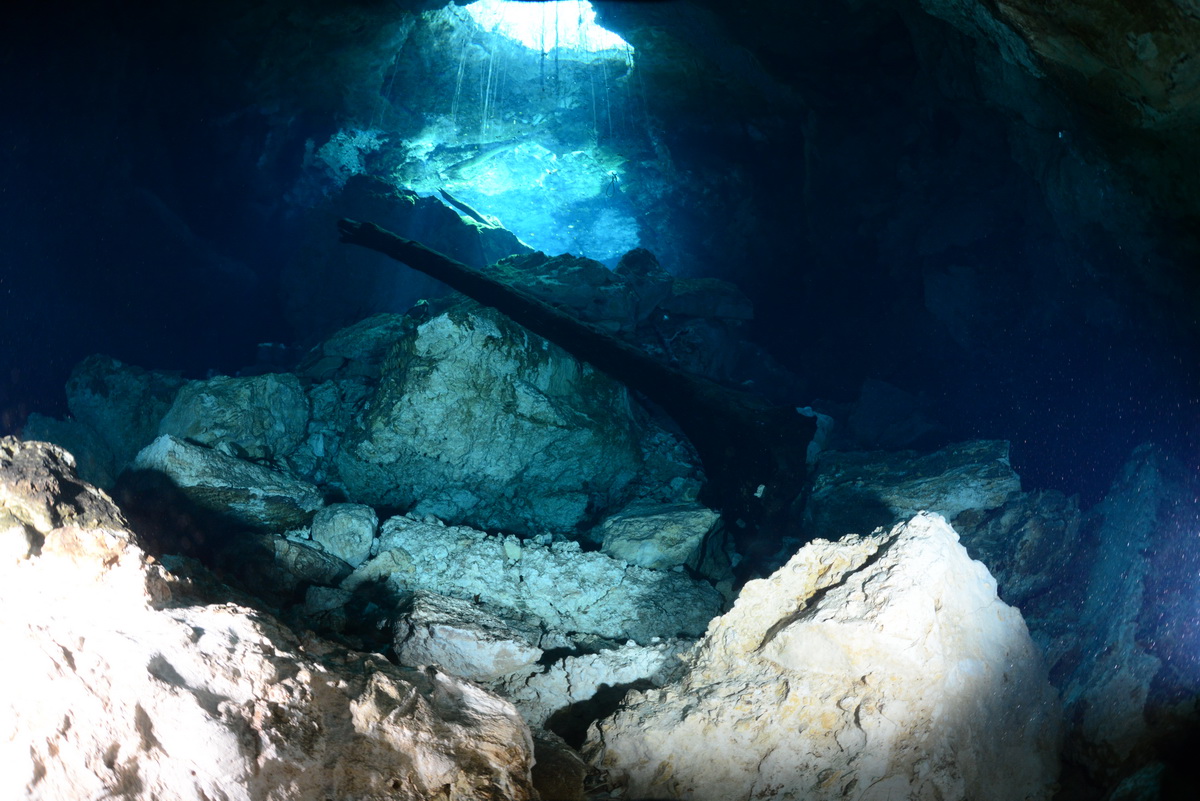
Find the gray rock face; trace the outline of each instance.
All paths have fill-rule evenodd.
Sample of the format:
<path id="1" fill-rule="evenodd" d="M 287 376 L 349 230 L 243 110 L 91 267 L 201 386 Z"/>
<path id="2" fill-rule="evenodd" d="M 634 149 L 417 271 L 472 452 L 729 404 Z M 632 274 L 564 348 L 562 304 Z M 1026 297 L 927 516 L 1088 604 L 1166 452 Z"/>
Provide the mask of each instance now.
<path id="1" fill-rule="evenodd" d="M 164 434 L 138 454 L 133 466 L 138 469 L 156 470 L 169 476 L 176 485 L 199 505 L 229 516 L 243 523 L 266 530 L 280 532 L 308 524 L 314 512 L 324 505 L 323 497 L 316 487 L 259 465 L 237 459 L 211 449 L 189 444 Z"/>
<path id="2" fill-rule="evenodd" d="M 595 653 L 566 657 L 538 672 L 504 679 L 492 686 L 502 695 L 513 702 L 529 724 L 536 729 L 544 726 L 555 716 L 564 717 L 572 706 L 592 700 L 601 690 L 634 686 L 661 686 L 678 676 L 682 669 L 681 655 L 691 647 L 693 641 L 669 640 L 645 645 L 629 644 Z"/>
<path id="3" fill-rule="evenodd" d="M 919 516 L 883 535 L 810 542 L 770 578 L 747 583 L 732 610 L 715 621 L 688 659 L 683 677 L 661 689 L 630 694 L 621 710 L 592 730 L 584 753 L 632 798 L 727 799 L 964 799 L 1018 801 L 1052 798 L 1057 776 L 1061 712 L 1042 663 L 1018 612 L 996 598 L 994 582 L 981 564 L 971 561 L 952 528 L 938 516 Z"/>
<path id="4" fill-rule="evenodd" d="M 417 512 L 478 526 L 532 533 L 547 529 L 563 531 L 576 527 L 592 508 L 611 506 L 640 469 L 640 459 L 625 389 L 547 342 L 528 333 L 495 312 L 464 306 L 427 321 L 393 350 L 382 379 L 364 414 L 348 433 L 336 464 L 351 499 L 373 505 L 414 506 Z"/>
<path id="5" fill-rule="evenodd" d="M 75 473 L 74 457 L 59 446 L 43 442 L 22 442 L 13 437 L 2 437 L 0 441 L 0 520 L 7 538 L 18 543 L 4 545 L 4 552 L 22 559 L 29 555 L 29 548 L 20 549 L 20 542 L 30 547 L 53 530 L 66 527 L 83 528 L 124 528 L 125 521 L 117 508 L 104 492 L 79 480 Z"/>
<path id="6" fill-rule="evenodd" d="M 217 448 L 239 457 L 257 460 L 282 460 L 295 451 L 305 436 L 309 414 L 308 400 L 296 376 L 289 374 L 266 374 L 247 378 L 216 377 L 205 381 L 189 382 L 180 389 L 171 407 L 159 423 L 159 433 Z"/>
<path id="7" fill-rule="evenodd" d="M 319 381 L 350 378 L 379 380 L 381 367 L 389 351 L 399 339 L 411 332 L 414 323 L 404 315 L 387 313 L 374 315 L 338 331 L 315 348 L 301 363 L 297 371 L 309 378 Z"/>
<path id="8" fill-rule="evenodd" d="M 314 515 L 311 526 L 311 539 L 326 552 L 344 561 L 351 567 L 356 568 L 369 558 L 378 526 L 378 517 L 371 507 L 359 504 L 333 504 L 320 510 Z"/>
<path id="9" fill-rule="evenodd" d="M 73 368 L 66 387 L 68 408 L 75 421 L 92 432 L 104 445 L 103 451 L 77 455 L 83 464 L 89 464 L 89 476 L 115 478 L 158 433 L 159 421 L 170 407 L 177 391 L 186 382 L 178 376 L 145 370 L 103 355 L 94 355 L 85 359 Z M 82 434 L 63 446 L 87 447 L 90 438 Z M 48 432 L 30 432 L 30 437 Z"/>
<path id="10" fill-rule="evenodd" d="M 1116 783 L 1161 754 L 1155 753 L 1163 731 L 1195 725 L 1195 707 L 1179 703 L 1180 698 L 1194 698 L 1200 689 L 1200 672 L 1197 668 L 1196 610 L 1200 601 L 1200 558 L 1196 550 L 1197 515 L 1194 472 L 1190 476 L 1156 447 L 1145 444 L 1134 450 L 1101 503 L 1090 513 L 1083 539 L 1096 545 L 1074 592 L 1065 590 L 1060 619 L 1047 621 L 1050 632 L 1057 634 L 1048 647 L 1064 677 L 1063 697 L 1070 726 L 1064 757 L 1066 761 L 1084 769 L 1097 794 L 1109 791 Z"/>
<path id="11" fill-rule="evenodd" d="M 972 441 L 950 446 L 928 455 L 906 452 L 841 453 L 827 450 L 821 453 L 813 490 L 806 512 L 806 532 L 811 537 L 835 538 L 847 533 L 869 533 L 878 527 L 887 527 L 920 511 L 936 512 L 951 520 L 967 510 L 988 510 L 1001 506 L 1011 493 L 1020 491 L 1020 480 L 1009 464 L 1009 444 L 1003 441 Z"/>
<path id="12" fill-rule="evenodd" d="M 53 801 L 71 798 L 119 798 L 137 801 L 168 798 L 281 799 L 300 801 L 445 798 L 454 801 L 524 801 L 536 797 L 531 785 L 532 741 L 528 729 L 512 705 L 475 685 L 448 675 L 399 669 L 377 656 L 346 651 L 310 636 L 303 644 L 271 615 L 199 594 L 200 588 L 149 563 L 130 532 L 118 526 L 119 512 L 93 487 L 78 487 L 65 454 L 49 445 L 0 442 L 0 515 L 31 520 L 42 539 L 40 553 L 0 565 L 0 633 L 10 668 L 0 688 L 0 710 L 7 734 L 0 743 L 0 797 Z"/>
<path id="13" fill-rule="evenodd" d="M 1035 601 L 1039 596 L 1068 579 L 1063 567 L 1080 561 L 1082 516 L 1076 498 L 1068 498 L 1060 492 L 1046 491 L 1013 494 L 1004 505 L 994 510 L 969 510 L 956 517 L 955 526 L 969 552 L 986 565 L 997 580 L 1001 597 L 1007 602 L 1022 609 L 1028 620 Z"/>
<path id="14" fill-rule="evenodd" d="M 656 637 L 698 636 L 721 608 L 722 598 L 711 586 L 678 573 L 653 571 L 631 566 L 598 553 L 583 553 L 576 542 L 560 542 L 547 547 L 512 537 L 490 536 L 467 527 L 446 527 L 397 516 L 383 523 L 378 555 L 354 572 L 341 587 L 352 591 L 366 581 L 382 579 L 401 592 L 423 589 L 460 599 L 486 598 L 487 608 L 508 619 L 535 618 L 544 628 L 562 632 L 592 634 L 611 639 L 647 642 Z"/>
<path id="15" fill-rule="evenodd" d="M 633 565 L 660 570 L 696 562 L 702 550 L 704 539 L 721 517 L 718 513 L 697 504 L 656 505 L 648 504 L 634 504 L 603 521 L 593 535 L 603 540 L 601 549 L 605 554 Z"/>
<path id="16" fill-rule="evenodd" d="M 508 257 L 486 268 L 495 277 L 579 318 L 612 330 L 633 331 L 638 321 L 638 297 L 620 274 L 591 259 L 566 254 L 551 257 L 538 253 Z"/>
<path id="17" fill-rule="evenodd" d="M 396 622 L 394 642 L 396 654 L 401 664 L 416 666 L 433 665 L 456 676 L 480 682 L 488 682 L 510 674 L 528 675 L 544 652 L 499 618 L 486 612 L 473 603 L 424 591 L 417 591 Z"/>
<path id="18" fill-rule="evenodd" d="M 76 460 L 76 468 L 80 479 L 98 487 L 111 489 L 115 484 L 117 476 L 113 472 L 116 468 L 115 461 L 107 443 L 90 427 L 74 419 L 60 420 L 32 412 L 21 431 L 22 438 L 28 441 L 50 442 L 67 450 Z"/>

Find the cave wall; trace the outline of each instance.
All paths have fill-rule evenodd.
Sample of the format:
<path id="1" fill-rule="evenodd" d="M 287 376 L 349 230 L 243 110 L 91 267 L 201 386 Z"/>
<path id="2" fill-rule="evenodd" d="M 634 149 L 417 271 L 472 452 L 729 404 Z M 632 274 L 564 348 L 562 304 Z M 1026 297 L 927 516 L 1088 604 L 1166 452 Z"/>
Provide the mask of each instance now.
<path id="1" fill-rule="evenodd" d="M 1195 147 L 1197 15 L 1187 1 L 1147 3 L 1134 10 L 1103 0 L 1062 9 L 1043 3 L 992 4 L 949 0 L 860 0 L 806 5 L 769 0 L 739 5 L 681 1 L 664 3 L 599 3 L 600 20 L 635 45 L 644 117 L 622 143 L 636 150 L 621 192 L 644 223 L 645 242 L 676 273 L 734 279 L 758 305 L 757 335 L 837 411 L 849 409 L 865 379 L 882 379 L 919 394 L 950 435 L 1012 436 L 1017 460 L 1049 441 L 1060 456 L 1022 471 L 1040 482 L 1065 484 L 1073 464 L 1088 457 L 1078 442 L 1106 431 L 1096 485 L 1102 487 L 1134 438 L 1196 434 L 1194 354 L 1197 328 Z M 420 40 L 419 16 L 440 2 L 258 3 L 71 4 L 64 12 L 15 11 L 3 42 L 5 134 L 14 158 L 4 160 L 1 224 L 11 244 L 5 287 L 23 299 L 4 321 L 4 339 L 25 355 L 0 384 L 6 431 L 16 427 L 30 407 L 53 411 L 71 363 L 98 349 L 147 366 L 234 371 L 253 359 L 253 343 L 305 338 L 283 311 L 289 272 L 317 191 L 306 154 L 348 127 L 383 124 L 414 128 L 421 122 L 420 85 L 397 90 L 397 66 Z"/>

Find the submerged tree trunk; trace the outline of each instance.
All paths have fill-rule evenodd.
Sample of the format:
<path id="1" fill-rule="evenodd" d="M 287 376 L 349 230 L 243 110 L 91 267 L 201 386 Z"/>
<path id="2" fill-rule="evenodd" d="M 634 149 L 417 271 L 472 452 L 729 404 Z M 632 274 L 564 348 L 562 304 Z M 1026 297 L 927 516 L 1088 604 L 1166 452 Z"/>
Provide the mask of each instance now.
<path id="1" fill-rule="evenodd" d="M 411 240 L 404 239 L 376 225 L 344 219 L 338 223 L 342 241 L 375 250 L 439 280 L 480 303 L 495 308 L 525 328 L 545 338 L 649 398 L 672 417 L 699 452 L 708 480 L 702 500 L 722 512 L 744 550 L 759 551 L 770 543 L 746 541 L 757 535 L 773 541 L 802 489 L 805 478 L 807 446 L 815 431 L 815 419 L 797 413 L 794 408 L 773 406 L 757 396 L 724 387 L 712 381 L 665 365 L 638 349 L 527 294 Z"/>

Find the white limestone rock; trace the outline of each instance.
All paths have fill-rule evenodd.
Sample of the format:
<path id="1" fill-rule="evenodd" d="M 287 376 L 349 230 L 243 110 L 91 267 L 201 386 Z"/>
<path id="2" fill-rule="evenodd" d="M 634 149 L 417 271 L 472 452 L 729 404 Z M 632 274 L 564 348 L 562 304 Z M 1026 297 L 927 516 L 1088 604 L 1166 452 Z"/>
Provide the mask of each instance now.
<path id="1" fill-rule="evenodd" d="M 667 505 L 635 503 L 604 520 L 592 535 L 602 541 L 601 550 L 608 555 L 633 565 L 660 570 L 695 562 L 701 552 L 704 539 L 721 517 L 717 512 L 697 504 L 675 504 Z"/>
<path id="2" fill-rule="evenodd" d="M 711 618 L 721 611 L 722 597 L 709 585 L 680 573 L 653 571 L 629 565 L 596 552 L 584 553 L 577 542 L 556 542 L 548 546 L 510 536 L 491 536 L 465 526 L 451 527 L 394 516 L 381 526 L 378 555 L 362 565 L 341 586 L 350 592 L 367 580 L 384 579 L 399 593 L 422 589 L 465 600 L 481 596 L 490 610 L 507 619 L 535 618 L 546 630 L 595 635 L 621 641 L 629 639 L 644 643 L 655 637 L 699 636 Z"/>
<path id="3" fill-rule="evenodd" d="M 544 652 L 499 618 L 481 609 L 477 604 L 424 591 L 418 591 L 400 614 L 394 627 L 394 646 L 397 657 L 401 664 L 413 666 L 433 665 L 453 675 L 479 682 L 489 682 L 510 674 L 528 675 Z"/>
<path id="4" fill-rule="evenodd" d="M 393 348 L 376 391 L 343 442 L 336 464 L 350 499 L 367 504 L 413 507 L 419 513 L 478 526 L 534 534 L 546 529 L 571 530 L 591 511 L 615 505 L 641 465 L 626 389 L 613 380 L 491 310 L 464 304 L 425 322 Z"/>
<path id="5" fill-rule="evenodd" d="M 159 423 L 159 433 L 225 450 L 234 456 L 256 460 L 282 460 L 296 450 L 305 436 L 309 415 L 308 399 L 296 376 L 289 374 L 266 374 L 252 377 L 215 377 L 210 380 L 189 382 L 179 390 L 171 407 Z"/>
<path id="6" fill-rule="evenodd" d="M 308 524 L 314 512 L 324 505 L 323 496 L 317 487 L 262 466 L 182 441 L 168 435 L 159 437 L 137 455 L 133 465 L 136 469 L 158 471 L 166 474 L 187 495 L 198 504 L 260 529 L 279 532 Z"/>
<path id="7" fill-rule="evenodd" d="M 493 684 L 492 688 L 512 702 L 533 729 L 544 727 L 553 716 L 567 712 L 572 706 L 592 700 L 601 691 L 609 688 L 659 686 L 678 676 L 682 668 L 681 655 L 695 643 L 691 640 L 671 639 L 644 645 L 629 642 L 617 648 L 603 650 L 596 653 L 565 657 L 536 673 L 510 676 Z"/>
<path id="8" fill-rule="evenodd" d="M 379 656 L 350 652 L 311 637 L 302 642 L 271 616 L 204 593 L 200 585 L 172 576 L 146 558 L 107 497 L 70 476 L 68 455 L 50 445 L 0 440 L 0 511 L 37 534 L 41 549 L 19 561 L 0 563 L 0 640 L 5 644 L 5 680 L 0 683 L 0 715 L 6 730 L 0 743 L 0 797 L 53 801 L 89 798 L 325 801 L 401 800 L 518 801 L 535 798 L 531 783 L 532 743 L 529 730 L 511 704 L 473 684 L 444 674 L 395 668 Z"/>
<path id="9" fill-rule="evenodd" d="M 339 503 L 330 505 L 320 510 L 314 515 L 311 526 L 311 539 L 326 552 L 341 559 L 354 568 L 360 566 L 370 555 L 378 527 L 378 517 L 371 507 L 360 504 Z"/>
<path id="10" fill-rule="evenodd" d="M 584 753 L 632 798 L 668 798 L 743 801 L 750 799 L 972 799 L 976 801 L 1026 801 L 1051 798 L 1057 773 L 1061 717 L 1057 697 L 1019 613 L 998 600 L 994 581 L 982 565 L 969 559 L 952 528 L 940 517 L 921 515 L 883 535 L 811 542 L 770 578 L 747 583 L 732 610 L 715 621 L 688 660 L 684 678 L 661 689 L 629 695 L 624 708 L 592 730 Z"/>

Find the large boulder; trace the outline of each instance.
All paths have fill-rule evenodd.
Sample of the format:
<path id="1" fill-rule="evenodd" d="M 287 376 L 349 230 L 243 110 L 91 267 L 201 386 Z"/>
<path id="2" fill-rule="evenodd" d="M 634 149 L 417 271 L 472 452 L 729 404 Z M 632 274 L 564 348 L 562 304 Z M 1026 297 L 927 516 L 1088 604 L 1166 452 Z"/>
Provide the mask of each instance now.
<path id="1" fill-rule="evenodd" d="M 475 603 L 418 590 L 405 606 L 396 623 L 394 631 L 394 650 L 401 664 L 416 666 L 433 665 L 454 675 L 485 683 L 513 673 L 525 676 L 532 671 L 544 652 L 499 618 L 481 609 Z"/>
<path id="2" fill-rule="evenodd" d="M 696 566 L 703 551 L 704 540 L 720 519 L 719 513 L 695 503 L 667 505 L 636 503 L 605 519 L 591 535 L 601 540 L 601 549 L 605 554 L 631 564 L 652 569 L 664 570 L 683 565 Z"/>
<path id="3" fill-rule="evenodd" d="M 163 434 L 139 453 L 133 465 L 134 469 L 155 471 L 167 475 L 196 505 L 225 516 L 235 522 L 268 531 L 279 532 L 308 524 L 317 510 L 324 506 L 323 494 L 314 486 L 263 466 L 227 455 L 211 448 L 201 447 Z"/>
<path id="4" fill-rule="evenodd" d="M 378 656 L 346 651 L 310 636 L 303 643 L 270 615 L 206 593 L 201 584 L 176 577 L 146 558 L 107 496 L 73 477 L 69 456 L 53 446 L 4 439 L 0 446 L 0 517 L 41 544 L 0 565 L 0 634 L 10 669 L 0 688 L 0 709 L 7 731 L 0 745 L 0 796 L 43 800 L 114 797 L 136 801 L 160 798 L 285 799 L 443 799 L 505 801 L 535 798 L 531 783 L 532 743 L 529 730 L 511 704 L 470 683 L 445 674 L 397 668 Z"/>
<path id="5" fill-rule="evenodd" d="M 714 622 L 688 659 L 685 676 L 664 688 L 630 695 L 623 709 L 591 731 L 585 753 L 632 797 L 696 799 L 973 799 L 977 801 L 1050 799 L 1057 779 L 1061 715 L 1056 694 L 1018 611 L 997 599 L 995 582 L 980 563 L 972 561 L 942 517 L 920 515 L 884 534 L 809 543 L 770 578 L 747 583 L 732 610 Z"/>
<path id="6" fill-rule="evenodd" d="M 539 627 L 561 633 L 589 634 L 620 641 L 631 639 L 644 644 L 656 637 L 698 636 L 722 607 L 722 597 L 709 585 L 680 573 L 655 571 L 629 565 L 596 552 L 583 552 L 577 542 L 563 541 L 547 545 L 511 536 L 492 536 L 467 527 L 451 527 L 395 516 L 381 526 L 378 555 L 358 568 L 341 586 L 351 592 L 367 582 L 382 580 L 400 593 L 423 589 L 463 600 L 482 600 L 488 610 L 506 619 L 533 619 Z"/>
<path id="7" fill-rule="evenodd" d="M 370 556 L 378 526 L 378 518 L 375 510 L 366 505 L 338 503 L 320 509 L 314 516 L 310 530 L 310 537 L 313 543 L 327 553 L 340 559 L 353 568 L 357 568 Z"/>
<path id="8" fill-rule="evenodd" d="M 588 515 L 612 506 L 640 469 L 640 456 L 625 388 L 494 311 L 466 304 L 425 322 L 393 348 L 382 378 L 367 408 L 348 433 L 336 463 L 350 499 L 376 506 L 413 507 L 419 513 L 477 526 L 529 533 L 576 528 Z"/>
<path id="9" fill-rule="evenodd" d="M 269 462 L 281 461 L 295 451 L 305 437 L 309 415 L 309 401 L 296 375 L 274 373 L 250 377 L 233 377 L 219 376 L 208 380 L 189 382 L 178 391 L 172 405 L 159 422 L 159 433 L 220 449 L 234 456 Z"/>
<path id="10" fill-rule="evenodd" d="M 1080 563 L 1082 515 L 1076 497 L 1068 497 L 1055 490 L 1041 490 L 1033 492 L 1012 494 L 1002 506 L 991 510 L 967 510 L 956 518 L 955 524 L 964 545 L 973 557 L 984 563 L 997 581 L 1001 598 L 1022 610 L 1032 630 L 1036 627 L 1030 616 L 1033 609 L 1042 607 L 1042 597 L 1067 579 L 1066 566 Z"/>

